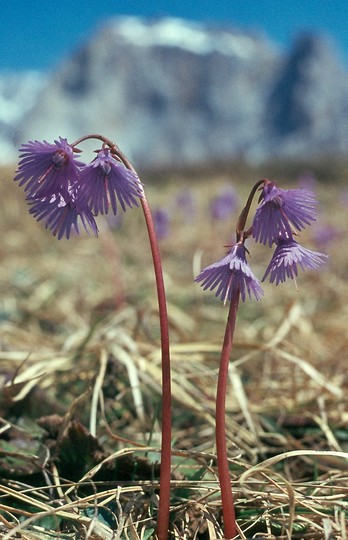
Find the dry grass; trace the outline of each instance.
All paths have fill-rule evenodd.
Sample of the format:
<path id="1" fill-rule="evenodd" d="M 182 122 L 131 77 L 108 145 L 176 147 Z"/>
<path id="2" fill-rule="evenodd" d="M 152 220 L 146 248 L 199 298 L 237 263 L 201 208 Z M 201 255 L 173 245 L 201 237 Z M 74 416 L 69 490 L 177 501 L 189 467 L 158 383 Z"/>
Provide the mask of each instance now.
<path id="1" fill-rule="evenodd" d="M 1 172 L 0 356 L 0 539 L 153 539 L 157 504 L 160 433 L 158 418 L 161 373 L 157 309 L 150 254 L 140 209 L 125 214 L 121 225 L 113 232 L 103 223 L 100 239 L 80 237 L 58 242 L 27 214 L 22 192 L 11 182 L 12 170 Z M 261 303 L 249 302 L 240 308 L 227 400 L 227 429 L 240 538 L 347 539 L 348 491 L 347 327 L 348 313 L 348 255 L 345 245 L 347 205 L 339 195 L 344 179 L 333 177 L 329 187 L 319 184 L 320 224 L 338 229 L 330 242 L 317 248 L 331 255 L 324 271 L 302 274 L 298 293 L 290 282 L 278 288 L 265 284 L 265 296 Z M 254 180 L 223 177 L 191 179 L 176 176 L 163 183 L 148 184 L 147 193 L 151 206 L 164 205 L 172 212 L 172 234 L 161 242 L 171 327 L 174 408 L 171 537 L 179 540 L 222 538 L 221 511 L 214 450 L 214 400 L 220 349 L 227 312 L 213 296 L 192 283 L 193 273 L 223 254 L 223 248 L 233 237 L 234 222 L 212 223 L 206 207 L 220 185 L 232 180 L 243 198 Z M 178 192 L 189 183 L 197 205 L 197 213 L 191 221 L 175 205 Z M 261 277 L 270 254 L 249 242 L 254 272 Z M 315 247 L 314 227 L 302 236 L 309 247 Z M 287 188 L 293 179 L 287 177 L 282 184 Z"/>

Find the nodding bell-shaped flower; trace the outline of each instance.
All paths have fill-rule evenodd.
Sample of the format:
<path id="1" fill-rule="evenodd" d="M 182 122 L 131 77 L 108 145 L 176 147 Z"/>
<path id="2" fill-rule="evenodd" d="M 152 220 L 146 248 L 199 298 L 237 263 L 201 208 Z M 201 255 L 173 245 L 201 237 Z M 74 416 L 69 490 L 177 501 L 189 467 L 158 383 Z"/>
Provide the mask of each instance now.
<path id="1" fill-rule="evenodd" d="M 277 246 L 270 262 L 263 277 L 262 282 L 269 276 L 272 284 L 274 281 L 277 286 L 280 282 L 285 282 L 287 278 L 294 279 L 296 282 L 296 278 L 298 275 L 298 266 L 303 270 L 308 269 L 316 269 L 322 265 L 327 258 L 327 255 L 307 249 L 299 244 L 291 237 L 285 238 L 279 238 L 276 242 Z"/>
<path id="2" fill-rule="evenodd" d="M 78 234 L 80 221 L 87 232 L 92 231 L 94 235 L 98 236 L 98 228 L 94 217 L 99 213 L 107 215 L 110 205 L 115 216 L 119 206 L 125 211 L 127 207 L 138 206 L 139 198 L 143 196 L 143 186 L 136 173 L 126 167 L 119 158 L 113 155 L 109 148 L 103 146 L 94 160 L 88 166 L 77 160 L 75 156 L 79 150 L 75 148 L 76 143 L 71 146 L 66 139 L 61 137 L 52 144 L 45 141 L 31 141 L 21 146 L 19 163 L 14 180 L 19 182 L 19 186 L 23 186 L 27 196 L 26 199 L 30 207 L 29 211 L 38 221 L 42 220 L 45 224 L 58 239 L 64 237 L 69 238 L 73 230 Z"/>
<path id="3" fill-rule="evenodd" d="M 66 139 L 60 137 L 59 140 L 55 140 L 53 144 L 43 141 L 30 141 L 22 146 L 20 150 L 20 159 L 14 180 L 19 182 L 19 186 L 25 185 L 25 190 L 28 197 L 41 199 L 50 197 L 59 193 L 65 197 L 69 197 L 69 192 L 72 186 L 76 183 L 80 168 L 85 165 L 77 160 L 72 148 L 68 143 Z"/>
<path id="4" fill-rule="evenodd" d="M 255 213 L 252 228 L 252 233 L 255 241 L 271 246 L 275 243 L 279 237 L 291 237 L 294 229 L 299 231 L 316 219 L 316 212 L 317 202 L 314 193 L 308 190 L 302 189 L 293 189 L 285 190 L 277 187 L 274 183 L 267 181 L 265 183 L 260 196 L 260 204 Z"/>
<path id="5" fill-rule="evenodd" d="M 244 303 L 247 293 L 250 299 L 253 295 L 257 301 L 262 297 L 263 293 L 259 280 L 255 277 L 246 260 L 246 248 L 243 243 L 235 243 L 226 256 L 202 270 L 200 274 L 196 277 L 195 281 L 201 284 L 204 290 L 208 289 L 212 290 L 216 289 L 216 296 L 221 298 L 224 304 L 232 299 L 239 292 Z"/>
<path id="6" fill-rule="evenodd" d="M 98 228 L 92 212 L 88 206 L 79 204 L 79 200 L 75 193 L 71 192 L 68 197 L 64 198 L 61 194 L 54 195 L 40 199 L 38 198 L 26 198 L 30 208 L 29 213 L 38 221 L 43 221 L 46 227 L 51 231 L 53 235 L 60 239 L 65 236 L 68 240 L 70 238 L 72 231 L 79 234 L 79 220 L 88 234 L 90 229 L 94 235 L 98 237 Z"/>
<path id="7" fill-rule="evenodd" d="M 139 197 L 142 197 L 142 184 L 135 172 L 128 169 L 119 161 L 115 159 L 108 148 L 103 148 L 92 162 L 84 167 L 81 171 L 78 178 L 79 196 L 84 204 L 88 205 L 95 214 L 107 214 L 110 206 L 114 214 L 117 215 L 118 203 L 124 212 L 127 207 L 138 206 Z"/>

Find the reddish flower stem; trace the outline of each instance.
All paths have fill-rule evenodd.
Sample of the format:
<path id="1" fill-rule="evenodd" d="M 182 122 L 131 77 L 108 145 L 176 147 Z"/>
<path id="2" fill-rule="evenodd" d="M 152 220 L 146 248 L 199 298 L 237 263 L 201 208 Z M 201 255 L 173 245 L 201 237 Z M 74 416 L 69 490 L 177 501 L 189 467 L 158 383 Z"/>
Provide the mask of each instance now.
<path id="1" fill-rule="evenodd" d="M 238 290 L 231 300 L 222 349 L 218 379 L 216 402 L 216 438 L 217 460 L 218 474 L 221 492 L 225 539 L 231 539 L 237 536 L 237 528 L 235 516 L 233 492 L 232 491 L 230 476 L 226 442 L 226 424 L 225 420 L 226 412 L 226 393 L 228 377 L 228 371 L 230 356 L 233 344 L 233 339 L 237 315 L 240 292 Z"/>
<path id="2" fill-rule="evenodd" d="M 162 433 L 161 452 L 160 485 L 159 502 L 157 524 L 157 536 L 158 540 L 166 540 L 168 536 L 169 521 L 170 497 L 171 461 L 171 426 L 172 422 L 171 401 L 171 373 L 170 360 L 169 339 L 168 320 L 164 282 L 160 254 L 151 213 L 146 197 L 144 196 L 141 200 L 149 237 L 153 260 L 156 281 L 159 311 L 161 339 L 162 365 Z"/>
<path id="3" fill-rule="evenodd" d="M 246 232 L 244 231 L 247 218 L 249 213 L 253 198 L 258 188 L 268 182 L 270 182 L 265 178 L 258 181 L 253 187 L 250 193 L 245 206 L 242 211 L 238 219 L 236 229 L 237 241 L 241 240 L 243 236 L 244 241 L 251 233 L 251 230 Z"/>
<path id="4" fill-rule="evenodd" d="M 166 298 L 161 258 L 155 230 L 151 212 L 144 190 L 142 190 L 140 199 L 148 233 L 153 262 L 157 292 L 159 313 L 161 340 L 162 368 L 162 431 L 161 454 L 159 502 L 156 533 L 158 540 L 167 540 L 168 536 L 169 522 L 170 498 L 171 463 L 171 434 L 172 416 L 171 393 L 171 375 L 168 319 Z M 102 135 L 94 134 L 80 138 L 71 145 L 73 148 L 83 141 L 89 139 L 98 139 L 110 147 L 112 153 L 120 159 L 127 168 L 137 174 L 131 163 L 118 147 L 110 140 Z"/>
<path id="5" fill-rule="evenodd" d="M 227 387 L 229 362 L 233 344 L 233 340 L 240 296 L 240 292 L 238 290 L 231 299 L 221 354 L 216 400 L 216 439 L 217 459 L 218 475 L 220 484 L 223 516 L 225 537 L 226 539 L 231 539 L 237 536 L 237 528 L 234 505 L 234 500 L 230 477 L 226 441 L 226 424 L 225 420 L 226 412 L 226 393 Z M 245 230 L 246 223 L 252 202 L 256 192 L 261 185 L 265 185 L 269 181 L 264 178 L 255 183 L 249 195 L 245 206 L 242 210 L 237 222 L 236 231 L 236 242 L 244 242 L 252 233 L 252 228 Z"/>
<path id="6" fill-rule="evenodd" d="M 169 522 L 170 498 L 171 460 L 171 426 L 172 422 L 171 389 L 171 376 L 168 321 L 166 298 L 162 267 L 161 258 L 152 216 L 148 202 L 144 190 L 141 199 L 141 203 L 148 232 L 152 256 L 155 275 L 158 301 L 161 339 L 162 369 L 162 430 L 161 453 L 160 481 L 159 502 L 156 533 L 158 540 L 167 540 L 168 536 Z M 134 172 L 136 172 L 131 164 L 118 148 L 114 146 L 113 149 L 127 167 Z"/>

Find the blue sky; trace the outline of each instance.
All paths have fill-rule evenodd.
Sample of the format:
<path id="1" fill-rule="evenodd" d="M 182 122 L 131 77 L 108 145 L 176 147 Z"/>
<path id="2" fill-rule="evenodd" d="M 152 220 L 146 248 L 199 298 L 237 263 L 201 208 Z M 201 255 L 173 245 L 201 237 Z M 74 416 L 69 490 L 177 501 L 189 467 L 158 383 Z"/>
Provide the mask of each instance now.
<path id="1" fill-rule="evenodd" d="M 53 69 L 77 46 L 91 35 L 102 21 L 110 16 L 125 15 L 138 15 L 151 17 L 164 16 L 173 16 L 215 23 L 225 23 L 249 30 L 255 29 L 263 32 L 270 38 L 281 46 L 288 47 L 293 39 L 301 30 L 306 29 L 321 31 L 331 36 L 346 65 L 348 65 L 348 0 L 195 0 L 101 0 L 97 2 L 85 0 L 16 0 L 2 2 L 0 14 L 0 69 L 37 69 L 44 70 Z"/>

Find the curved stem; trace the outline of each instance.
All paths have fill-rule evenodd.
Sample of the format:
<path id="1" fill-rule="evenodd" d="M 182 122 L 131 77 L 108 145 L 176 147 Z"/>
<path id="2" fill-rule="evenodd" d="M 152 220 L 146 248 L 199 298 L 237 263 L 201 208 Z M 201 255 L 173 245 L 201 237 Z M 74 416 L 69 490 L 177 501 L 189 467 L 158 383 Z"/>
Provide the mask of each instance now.
<path id="1" fill-rule="evenodd" d="M 247 201 L 245 206 L 242 210 L 237 222 L 236 231 L 237 237 L 237 241 L 241 240 L 243 235 L 245 240 L 249 233 L 243 234 L 245 227 L 246 222 L 254 196 L 258 188 L 263 184 L 270 181 L 264 178 L 258 181 L 253 187 L 250 193 Z"/>
<path id="2" fill-rule="evenodd" d="M 75 147 L 82 142 L 86 141 L 87 140 L 96 139 L 106 144 L 111 148 L 115 147 L 116 146 L 111 140 L 104 136 L 100 134 L 88 134 L 90 135 L 85 135 L 81 137 L 69 145 L 73 148 Z"/>
<path id="3" fill-rule="evenodd" d="M 156 282 L 159 312 L 161 340 L 162 372 L 162 431 L 161 452 L 160 485 L 159 501 L 157 525 L 157 536 L 158 540 L 166 540 L 168 536 L 169 521 L 170 499 L 171 459 L 171 432 L 172 416 L 171 393 L 171 376 L 168 321 L 166 298 L 161 259 L 157 238 L 150 208 L 144 190 L 142 192 L 141 203 L 147 228 L 151 250 Z M 120 158 L 127 168 L 136 173 L 135 169 L 126 157 L 115 144 L 111 143 L 113 152 Z M 104 139 L 104 142 L 110 145 L 110 141 Z"/>
<path id="4" fill-rule="evenodd" d="M 167 540 L 168 536 L 169 522 L 170 498 L 171 463 L 171 432 L 172 416 L 171 393 L 171 374 L 168 319 L 166 298 L 161 259 L 157 238 L 150 208 L 143 187 L 140 199 L 148 233 L 153 262 L 156 283 L 159 313 L 161 340 L 162 370 L 162 430 L 161 453 L 160 482 L 160 490 L 157 525 L 157 530 L 156 532 L 158 540 Z M 133 166 L 126 156 L 122 153 L 118 146 L 109 139 L 99 134 L 92 134 L 82 137 L 71 144 L 73 148 L 82 142 L 89 139 L 97 139 L 109 146 L 112 153 L 119 158 L 128 169 L 137 174 Z"/>
<path id="5" fill-rule="evenodd" d="M 233 339 L 240 295 L 238 290 L 231 300 L 223 344 L 222 348 L 218 380 L 216 402 L 216 438 L 217 460 L 218 474 L 221 492 L 222 507 L 223 515 L 225 538 L 230 539 L 234 538 L 237 534 L 233 494 L 231 484 L 226 442 L 226 425 L 225 418 L 226 412 L 225 408 L 226 400 L 226 393 L 228 377 L 228 371 L 230 356 L 233 344 Z"/>
<path id="6" fill-rule="evenodd" d="M 160 254 L 151 213 L 146 197 L 144 195 L 141 202 L 148 231 L 153 260 L 156 281 L 159 311 L 161 338 L 162 366 L 162 431 L 161 454 L 160 481 L 160 488 L 157 527 L 157 534 L 158 540 L 166 540 L 168 536 L 169 520 L 170 498 L 171 460 L 171 426 L 172 422 L 171 403 L 171 376 L 168 321 L 165 290 L 163 276 Z"/>

